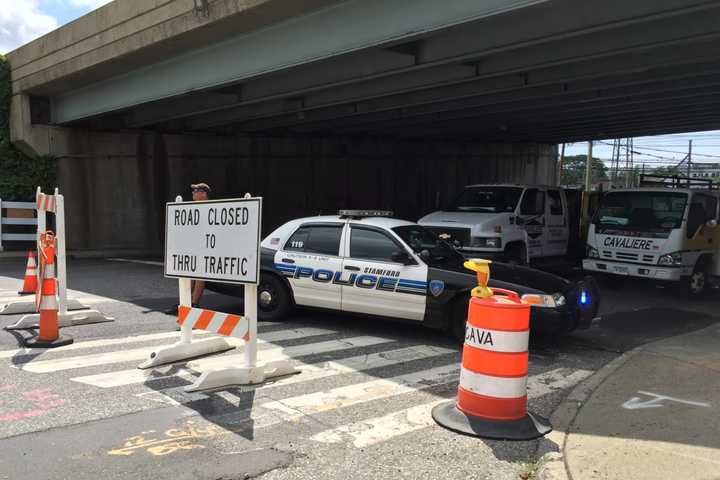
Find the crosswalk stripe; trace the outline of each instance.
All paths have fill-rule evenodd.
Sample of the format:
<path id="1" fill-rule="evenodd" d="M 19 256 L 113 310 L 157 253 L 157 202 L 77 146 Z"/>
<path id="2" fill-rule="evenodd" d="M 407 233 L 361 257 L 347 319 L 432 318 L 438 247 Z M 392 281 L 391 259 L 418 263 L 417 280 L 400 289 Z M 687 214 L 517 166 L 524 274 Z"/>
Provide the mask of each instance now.
<path id="1" fill-rule="evenodd" d="M 387 367 L 403 363 L 431 358 L 458 352 L 455 350 L 429 346 L 415 346 L 370 354 L 359 355 L 338 361 L 325 362 L 321 364 L 302 364 L 298 362 L 301 373 L 276 380 L 271 383 L 239 387 L 244 391 L 255 390 L 262 390 L 275 387 L 307 382 L 348 373 L 362 372 L 381 367 Z M 210 394 L 199 392 L 188 393 L 184 391 L 184 387 L 174 387 L 155 392 L 145 392 L 136 396 L 150 399 L 175 406 L 192 401 L 204 399 L 211 395 L 220 396 L 235 406 L 239 406 L 239 398 L 235 402 L 228 392 L 221 391 Z M 175 374 L 190 380 L 194 380 L 193 371 L 182 369 Z M 282 357 L 279 356 L 268 360 L 274 360 Z"/>
<path id="2" fill-rule="evenodd" d="M 347 439 L 351 440 L 353 445 L 357 448 L 364 448 L 379 443 L 384 442 L 401 435 L 409 433 L 434 425 L 431 415 L 431 410 L 437 405 L 448 400 L 440 399 L 434 401 L 393 412 L 389 414 L 344 425 L 315 434 L 309 439 L 322 443 L 342 443 Z M 577 370 L 568 375 L 563 375 L 564 368 L 555 370 L 528 377 L 528 397 L 533 398 L 555 391 L 570 387 L 580 382 L 593 373 L 587 370 Z"/>
<path id="3" fill-rule="evenodd" d="M 53 349 L 52 353 L 95 348 L 132 343 L 136 343 L 175 338 L 179 339 L 181 334 L 176 331 L 167 332 L 115 338 L 94 340 L 79 342 Z M 0 359 L 13 357 L 17 355 L 25 355 L 43 352 L 47 352 L 47 349 L 39 348 L 23 348 L 0 351 Z M 266 340 L 270 342 L 284 339 L 281 334 L 273 332 L 259 334 Z M 257 325 L 261 328 L 268 326 L 282 325 L 282 322 L 261 322 Z M 211 334 L 214 332 L 196 331 L 192 334 L 202 336 Z M 315 332 L 336 333 L 331 330 L 314 329 Z"/>
<path id="4" fill-rule="evenodd" d="M 329 411 L 362 403 L 381 399 L 456 381 L 459 373 L 459 367 L 456 363 L 385 379 L 380 379 L 336 388 L 326 391 L 316 392 L 262 404 L 263 409 L 272 410 L 289 415 L 288 420 L 304 415 L 309 415 Z"/>
<path id="5" fill-rule="evenodd" d="M 198 370 L 234 365 L 239 365 L 244 359 L 243 353 L 236 355 L 225 355 L 221 357 L 210 357 L 189 362 L 186 368 L 178 369 L 171 366 L 159 367 L 152 370 L 145 370 L 131 369 L 71 378 L 74 381 L 104 388 L 110 388 L 127 385 L 176 376 L 190 380 L 194 380 Z M 334 340 L 283 348 L 279 347 L 262 350 L 261 361 L 271 361 L 308 355 L 318 353 L 329 353 L 361 347 L 366 347 L 394 341 L 386 338 L 362 336 L 340 340 Z M 304 378 L 305 370 L 309 367 L 302 367 L 303 373 L 290 378 Z M 366 354 L 361 357 L 366 359 Z"/>
<path id="6" fill-rule="evenodd" d="M 79 368 L 141 360 L 157 349 L 157 345 L 141 348 L 62 358 L 36 361 L 32 361 L 22 366 L 23 370 L 35 373 L 46 373 Z M 259 348 L 267 347 L 271 342 L 289 338 L 305 338 L 335 332 L 328 330 L 313 328 L 299 328 L 295 329 L 270 332 L 257 341 Z M 236 347 L 244 345 L 244 340 L 236 338 L 228 337 L 227 342 Z"/>

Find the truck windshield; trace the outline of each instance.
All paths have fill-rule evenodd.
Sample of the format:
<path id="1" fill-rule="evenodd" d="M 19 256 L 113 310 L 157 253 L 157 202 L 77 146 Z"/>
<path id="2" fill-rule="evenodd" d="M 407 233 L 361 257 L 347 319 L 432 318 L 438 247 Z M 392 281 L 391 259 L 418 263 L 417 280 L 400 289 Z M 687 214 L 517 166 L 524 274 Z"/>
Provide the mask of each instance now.
<path id="1" fill-rule="evenodd" d="M 522 188 L 512 187 L 502 187 L 480 186 L 478 187 L 467 187 L 452 201 L 446 209 L 446 211 L 472 211 L 498 213 L 499 212 L 513 212 L 522 193 Z"/>
<path id="2" fill-rule="evenodd" d="M 630 230 L 650 232 L 666 233 L 681 226 L 687 200 L 687 194 L 670 192 L 650 192 L 632 191 L 630 192 L 612 192 L 605 195 L 593 219 L 593 223 L 596 227 L 614 230 Z"/>

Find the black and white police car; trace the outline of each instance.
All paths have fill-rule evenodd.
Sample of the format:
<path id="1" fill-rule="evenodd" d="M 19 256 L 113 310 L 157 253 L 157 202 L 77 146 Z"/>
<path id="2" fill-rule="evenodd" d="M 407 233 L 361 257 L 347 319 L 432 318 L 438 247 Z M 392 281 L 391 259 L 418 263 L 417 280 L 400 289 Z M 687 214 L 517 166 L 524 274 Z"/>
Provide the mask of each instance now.
<path id="1" fill-rule="evenodd" d="M 335 216 L 322 216 L 296 219 L 285 223 L 261 242 L 261 277 L 258 289 L 258 315 L 261 320 L 275 321 L 284 317 L 296 306 L 309 307 L 369 315 L 422 324 L 431 328 L 446 329 L 463 339 L 470 290 L 477 286 L 475 274 L 463 267 L 464 257 L 434 233 L 418 224 L 393 218 L 391 212 L 346 210 Z M 493 262 L 489 286 L 512 290 L 522 295 L 531 295 L 538 304 L 532 307 L 531 330 L 559 334 L 588 327 L 598 308 L 597 288 L 591 280 L 574 283 L 557 276 L 529 268 Z M 223 293 L 234 294 L 229 284 L 209 284 L 208 288 Z"/>

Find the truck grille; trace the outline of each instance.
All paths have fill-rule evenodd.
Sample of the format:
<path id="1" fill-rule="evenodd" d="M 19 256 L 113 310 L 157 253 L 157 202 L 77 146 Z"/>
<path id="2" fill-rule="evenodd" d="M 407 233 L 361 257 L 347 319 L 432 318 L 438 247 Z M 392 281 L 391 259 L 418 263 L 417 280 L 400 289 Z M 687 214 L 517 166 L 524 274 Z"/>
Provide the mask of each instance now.
<path id="1" fill-rule="evenodd" d="M 469 246 L 470 242 L 470 228 L 449 228 L 434 226 L 425 226 L 434 233 L 440 236 L 443 235 L 448 235 L 450 236 L 449 240 L 447 237 L 445 240 L 450 242 L 457 241 L 459 242 L 461 247 L 464 246 Z"/>
<path id="2" fill-rule="evenodd" d="M 638 254 L 626 252 L 614 252 L 606 250 L 601 250 L 601 258 L 606 259 L 614 259 L 622 261 L 638 262 L 643 263 L 654 264 L 657 260 L 655 255 L 651 254 Z"/>

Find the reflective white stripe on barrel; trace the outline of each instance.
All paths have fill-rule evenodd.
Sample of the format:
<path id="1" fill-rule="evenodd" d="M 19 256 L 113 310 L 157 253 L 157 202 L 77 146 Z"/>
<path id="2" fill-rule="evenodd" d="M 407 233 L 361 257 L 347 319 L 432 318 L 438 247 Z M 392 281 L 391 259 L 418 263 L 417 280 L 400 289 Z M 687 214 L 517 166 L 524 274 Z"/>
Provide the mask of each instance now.
<path id="1" fill-rule="evenodd" d="M 58 304 L 55 295 L 42 295 L 40 303 L 39 310 L 58 310 Z"/>
<path id="2" fill-rule="evenodd" d="M 526 352 L 528 349 L 529 331 L 521 331 L 517 332 L 493 330 L 480 328 L 467 324 L 466 327 L 465 344 L 479 349 L 498 352 L 515 353 Z"/>
<path id="3" fill-rule="evenodd" d="M 54 263 L 52 264 L 46 264 L 45 267 L 45 279 L 54 279 L 55 277 L 55 265 Z"/>
<path id="4" fill-rule="evenodd" d="M 465 390 L 484 396 L 500 398 L 518 398 L 526 396 L 527 376 L 519 377 L 499 377 L 481 374 L 462 368 L 460 376 L 460 386 Z"/>

